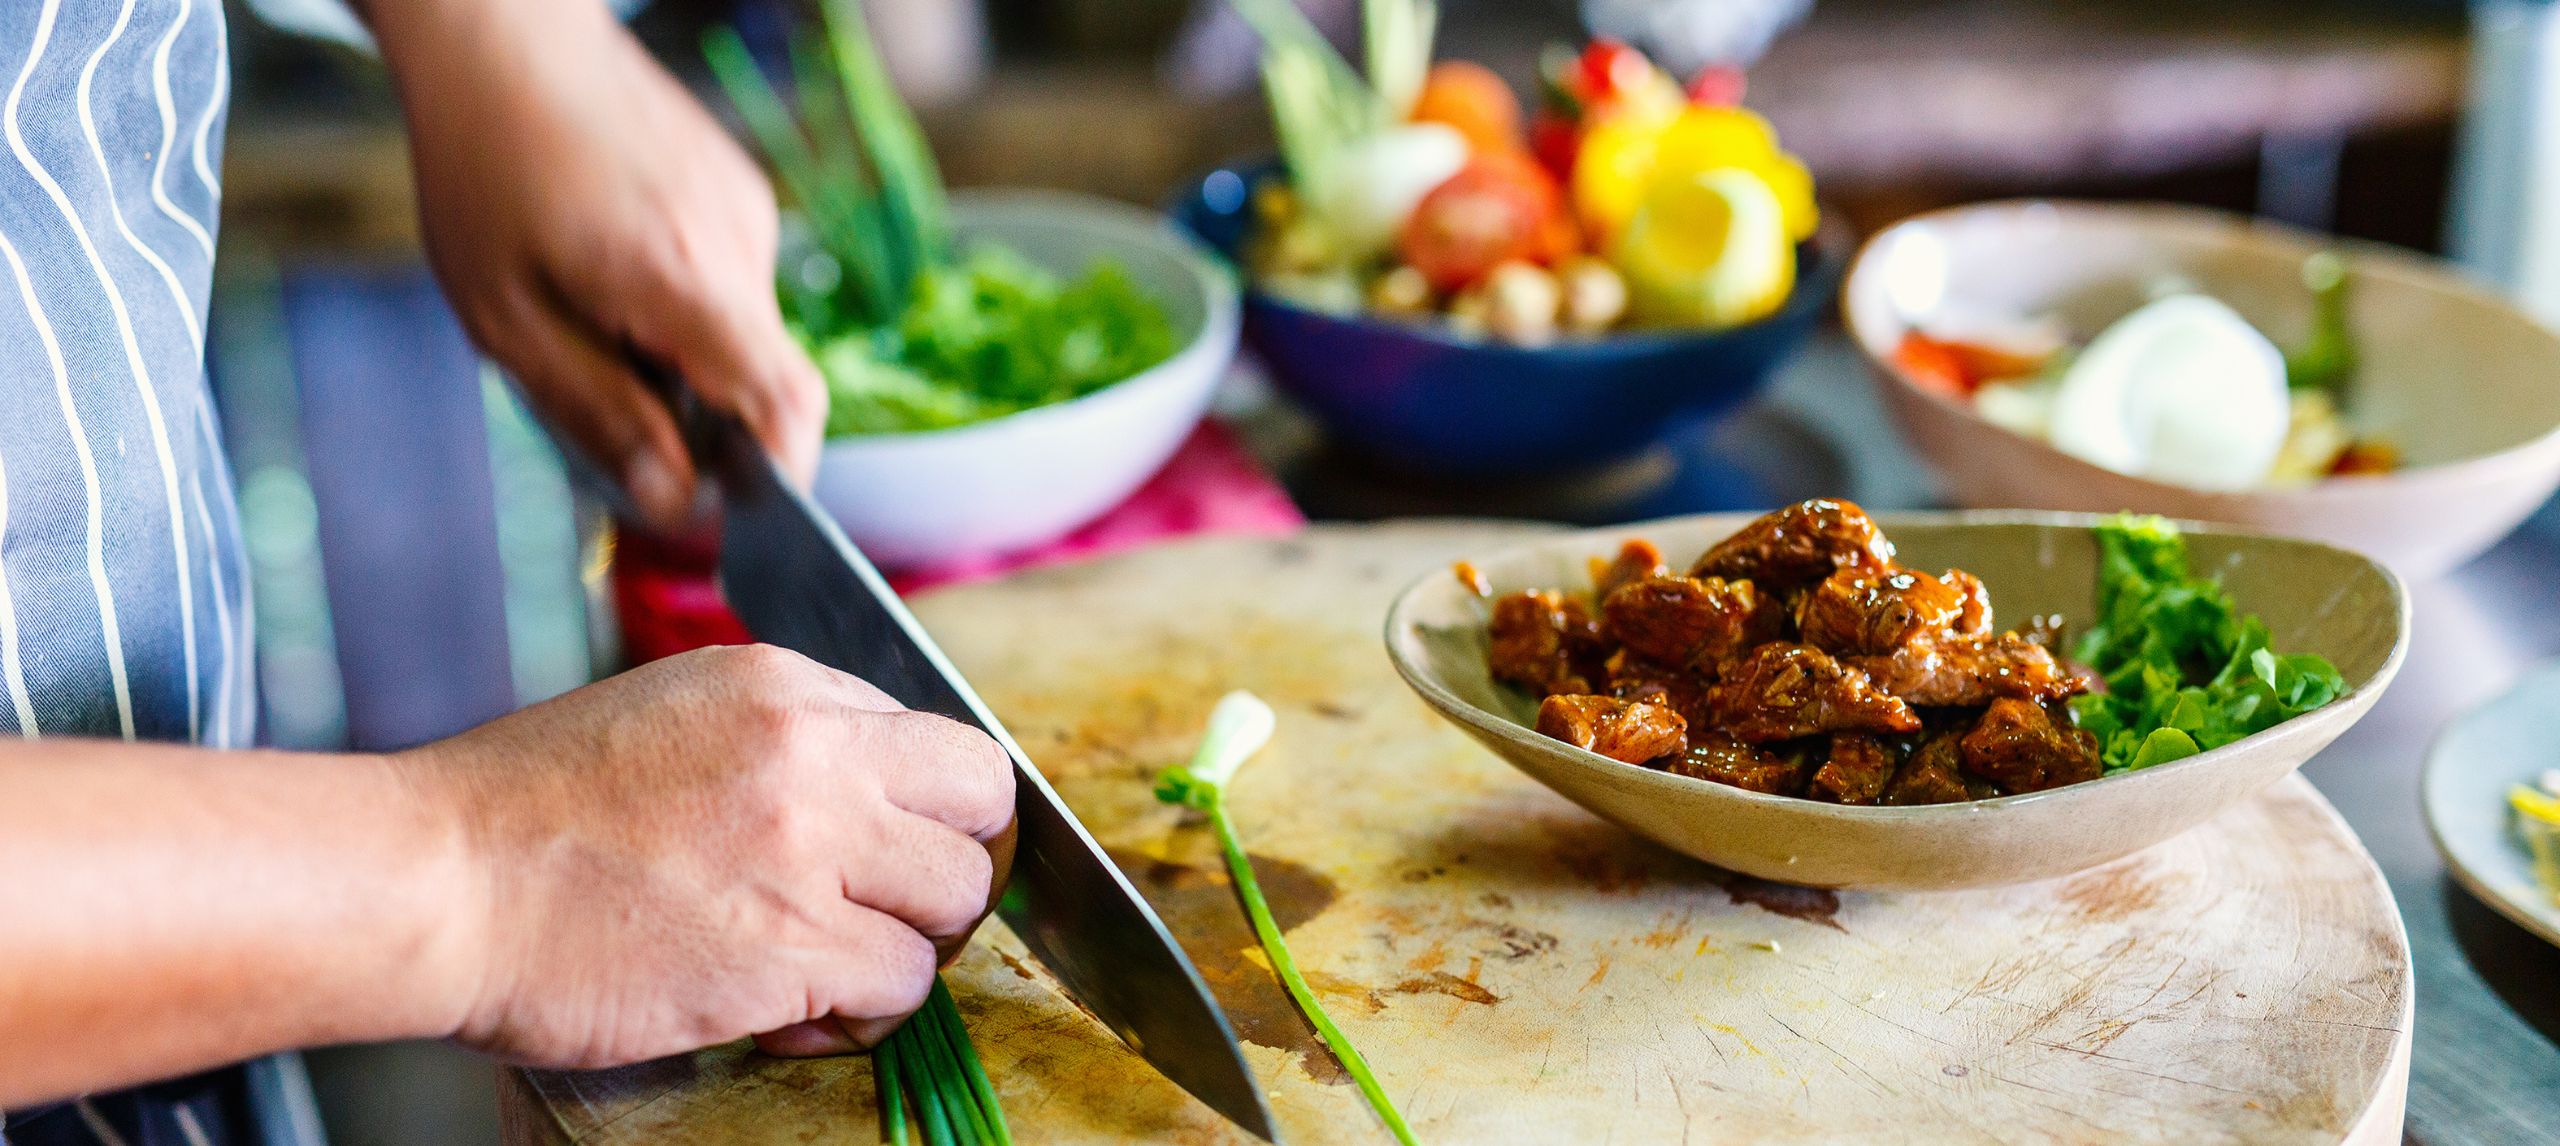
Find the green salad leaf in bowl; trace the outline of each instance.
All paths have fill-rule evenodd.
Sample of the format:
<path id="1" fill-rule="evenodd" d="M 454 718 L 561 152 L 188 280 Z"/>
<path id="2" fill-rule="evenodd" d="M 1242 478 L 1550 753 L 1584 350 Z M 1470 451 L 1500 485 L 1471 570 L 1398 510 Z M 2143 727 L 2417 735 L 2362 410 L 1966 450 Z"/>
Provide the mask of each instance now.
<path id="1" fill-rule="evenodd" d="M 705 55 L 807 229 L 808 249 L 787 260 L 776 282 L 789 322 L 826 377 L 830 401 L 826 430 L 829 438 L 954 428 L 1084 396 L 1152 368 L 1180 349 L 1166 309 L 1116 263 L 1098 259 L 1070 278 L 999 245 L 954 240 L 947 190 L 912 114 L 890 85 L 856 0 L 821 0 L 819 27 L 792 37 L 792 104 L 769 82 L 734 29 L 716 28 L 705 37 Z"/>

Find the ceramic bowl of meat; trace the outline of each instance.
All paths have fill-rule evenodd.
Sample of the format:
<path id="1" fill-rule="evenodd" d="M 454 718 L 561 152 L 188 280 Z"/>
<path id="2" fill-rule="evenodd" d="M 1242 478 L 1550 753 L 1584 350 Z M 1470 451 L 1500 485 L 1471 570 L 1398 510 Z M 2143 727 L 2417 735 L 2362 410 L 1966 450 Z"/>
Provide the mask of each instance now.
<path id="1" fill-rule="evenodd" d="M 1711 864 L 1772 880 L 1831 888 L 1940 889 L 2025 882 L 2087 869 L 2160 842 L 2254 795 L 2291 772 L 2365 715 L 2403 660 L 2409 613 L 2402 584 L 2386 567 L 2357 554 L 2317 542 L 2190 526 L 2185 535 L 2196 575 L 2217 578 L 2241 611 L 2264 620 L 2277 650 L 2326 656 L 2349 686 L 2336 700 L 2251 736 L 2188 758 L 2022 794 L 1916 806 L 1852 805 L 1757 791 L 1612 759 L 1537 732 L 1539 701 L 1494 677 L 1487 664 L 1489 615 L 1495 598 L 1524 589 L 1588 593 L 1596 576 L 1591 561 L 1638 537 L 1656 543 L 1677 569 L 1753 520 L 1746 515 L 1709 515 L 1566 534 L 1506 553 L 1475 556 L 1468 569 L 1435 573 L 1406 590 L 1391 608 L 1384 637 L 1395 668 L 1430 707 L 1519 769 L 1591 811 L 1654 841 Z M 2065 631 L 2090 623 L 2096 607 L 2098 517 L 2033 511 L 1973 511 L 1879 517 L 1904 566 L 1969 571 L 1987 588 L 1992 625 L 2003 630 L 2056 615 Z"/>
<path id="2" fill-rule="evenodd" d="M 1278 386 L 1316 418 L 1333 440 L 1393 472 L 1472 478 L 1513 478 L 1588 470 L 1635 457 L 1674 431 L 1726 415 L 1765 387 L 1777 368 L 1803 347 L 1836 288 L 1852 241 L 1834 221 L 1798 249 L 1797 286 L 1781 309 L 1766 318 L 1720 331 L 1625 332 L 1528 348 L 1466 337 L 1435 323 L 1397 321 L 1361 313 L 1330 313 L 1250 288 L 1245 294 L 1243 336 Z M 1171 208 L 1175 221 L 1233 260 L 1242 250 L 1252 224 L 1248 188 L 1277 167 L 1263 162 L 1220 169 L 1203 177 Z"/>
<path id="3" fill-rule="evenodd" d="M 2032 201 L 1991 203 L 1923 214 L 1877 233 L 1854 261 L 1841 296 L 1846 325 L 1869 359 L 1882 396 L 1916 450 L 1940 474 L 1954 503 L 2101 512 L 2131 510 L 2222 522 L 2325 541 L 2382 558 L 2405 576 L 2425 578 L 2461 564 L 2507 534 L 2560 486 L 2560 335 L 2432 260 L 2373 244 L 2348 243 L 2238 216 L 2184 207 Z M 2178 279 L 2227 304 L 2281 347 L 2297 345 L 2311 325 L 2312 301 L 2301 280 L 2305 257 L 2333 246 L 2344 251 L 2350 277 L 2348 325 L 2362 359 L 2346 393 L 2346 418 L 2358 433 L 2395 447 L 2403 464 L 2391 473 L 2335 476 L 2289 487 L 2213 492 L 2115 472 L 1986 421 L 1970 403 L 1916 381 L 1895 359 L 1905 335 L 1945 316 L 2052 316 L 2076 339 L 2085 339 L 2141 304 L 2154 283 Z"/>

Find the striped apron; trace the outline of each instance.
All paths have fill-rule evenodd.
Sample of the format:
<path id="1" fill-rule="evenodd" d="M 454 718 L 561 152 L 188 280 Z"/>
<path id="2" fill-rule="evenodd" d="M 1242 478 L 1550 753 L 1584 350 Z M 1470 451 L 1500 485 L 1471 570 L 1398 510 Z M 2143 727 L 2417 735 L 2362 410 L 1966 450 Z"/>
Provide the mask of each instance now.
<path id="1" fill-rule="evenodd" d="M 247 746 L 255 737 L 246 556 L 204 370 L 203 335 L 213 257 L 228 74 L 221 0 L 0 0 L 0 731 L 31 737 L 76 735 Z M 5 1117 L 0 1134 L 9 1146 L 87 1143 L 179 1144 L 264 1142 L 317 1136 L 294 1062 L 275 1060 Z"/>

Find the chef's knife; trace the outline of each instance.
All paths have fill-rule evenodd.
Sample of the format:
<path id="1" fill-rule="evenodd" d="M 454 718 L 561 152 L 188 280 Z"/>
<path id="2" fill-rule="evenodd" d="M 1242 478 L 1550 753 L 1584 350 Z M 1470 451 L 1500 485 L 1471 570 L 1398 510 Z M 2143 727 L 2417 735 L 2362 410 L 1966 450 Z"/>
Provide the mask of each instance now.
<path id="1" fill-rule="evenodd" d="M 866 680 L 909 708 L 940 714 L 984 729 L 1011 755 L 1017 773 L 1019 841 L 1012 877 L 997 912 L 1076 999 L 1161 1073 L 1234 1122 L 1268 1141 L 1278 1141 L 1272 1117 L 1225 1014 L 1165 927 L 942 653 L 875 568 L 808 497 L 783 480 L 768 454 L 735 419 L 702 408 L 690 395 L 669 388 L 693 455 L 724 491 L 725 512 L 719 569 L 724 597 L 753 636 Z"/>

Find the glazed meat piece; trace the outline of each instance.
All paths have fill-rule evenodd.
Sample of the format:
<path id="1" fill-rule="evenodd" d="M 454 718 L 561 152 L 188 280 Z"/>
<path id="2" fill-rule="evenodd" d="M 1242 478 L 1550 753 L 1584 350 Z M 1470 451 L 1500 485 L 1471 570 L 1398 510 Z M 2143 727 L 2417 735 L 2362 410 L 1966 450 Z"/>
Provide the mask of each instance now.
<path id="1" fill-rule="evenodd" d="M 1641 658 L 1624 648 L 1610 656 L 1604 669 L 1608 695 L 1622 699 L 1639 700 L 1665 705 L 1680 713 L 1695 726 L 1706 719 L 1705 698 L 1712 679 L 1694 668 L 1666 666 Z"/>
<path id="2" fill-rule="evenodd" d="M 1591 563 L 1595 599 L 1604 601 L 1621 586 L 1644 579 L 1669 576 L 1671 571 L 1661 551 L 1649 540 L 1635 539 L 1624 543 L 1615 559 L 1604 562 L 1595 557 Z"/>
<path id="3" fill-rule="evenodd" d="M 1863 734 L 1841 733 L 1831 737 L 1829 758 L 1810 776 L 1808 794 L 1814 798 L 1845 804 L 1872 804 L 1877 802 L 1896 769 L 1897 762 L 1891 749 L 1877 738 Z"/>
<path id="4" fill-rule="evenodd" d="M 1778 637 L 1784 624 L 1783 608 L 1760 594 L 1752 582 L 1663 576 L 1626 583 L 1603 600 L 1602 632 L 1630 651 L 1650 661 L 1673 666 L 1711 663 Z"/>
<path id="5" fill-rule="evenodd" d="M 1802 642 L 1841 656 L 1886 656 L 1918 640 L 1958 632 L 1970 604 L 1980 616 L 1985 608 L 1958 584 L 1914 570 L 1891 566 L 1881 570 L 1848 567 L 1832 574 L 1798 602 L 1795 614 Z"/>
<path id="6" fill-rule="evenodd" d="M 1958 737 L 1948 734 L 1933 737 L 1923 742 L 1895 772 L 1884 788 L 1879 803 L 1898 806 L 1963 802 L 1976 797 L 1959 774 Z"/>
<path id="7" fill-rule="evenodd" d="M 1782 592 L 1814 584 L 1843 568 L 1882 569 L 1890 565 L 1894 549 L 1864 510 L 1850 502 L 1814 498 L 1767 514 L 1706 551 L 1689 571 L 1690 576 L 1753 580 L 1766 591 Z"/>
<path id="8" fill-rule="evenodd" d="M 1937 579 L 1955 591 L 1960 599 L 1955 619 L 1949 624 L 1949 632 L 1954 636 L 1966 638 L 1984 638 L 1992 634 L 1992 611 L 1987 585 L 1972 573 L 1959 569 L 1949 569 Z"/>
<path id="9" fill-rule="evenodd" d="M 1512 593 L 1495 601 L 1490 622 L 1488 661 L 1492 676 L 1542 695 L 1592 692 L 1607 651 L 1596 621 L 1581 602 L 1554 591 Z"/>
<path id="10" fill-rule="evenodd" d="M 1536 728 L 1539 733 L 1623 762 L 1638 764 L 1683 751 L 1686 746 L 1686 720 L 1667 706 L 1595 695 L 1552 695 L 1540 705 Z"/>
<path id="11" fill-rule="evenodd" d="M 1960 765 L 1965 773 L 1991 782 L 2007 793 L 2031 792 L 2096 779 L 2101 771 L 2095 738 L 2033 701 L 2006 697 L 1992 701 L 1972 730 L 1964 735 L 1959 743 Z"/>
<path id="12" fill-rule="evenodd" d="M 1684 753 L 1657 762 L 1664 771 L 1769 794 L 1796 795 L 1801 787 L 1805 767 L 1718 732 L 1707 732 L 1694 739 Z"/>
<path id="13" fill-rule="evenodd" d="M 1865 674 L 1812 647 L 1772 643 L 1722 666 L 1720 677 L 1707 696 L 1707 709 L 1714 725 L 1747 742 L 1759 743 L 1840 731 L 1911 732 L 1920 729 L 1920 722 L 1906 702 L 1877 688 Z"/>
<path id="14" fill-rule="evenodd" d="M 2058 699 L 2089 690 L 2089 682 L 2060 664 L 2048 650 L 2013 632 L 1982 640 L 1958 639 L 1916 642 L 1888 656 L 1854 658 L 1850 663 L 1866 673 L 1883 690 L 1917 706 L 1978 706 L 2003 696 L 2045 700 Z"/>

